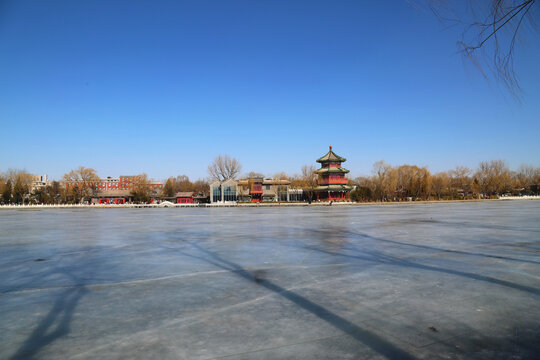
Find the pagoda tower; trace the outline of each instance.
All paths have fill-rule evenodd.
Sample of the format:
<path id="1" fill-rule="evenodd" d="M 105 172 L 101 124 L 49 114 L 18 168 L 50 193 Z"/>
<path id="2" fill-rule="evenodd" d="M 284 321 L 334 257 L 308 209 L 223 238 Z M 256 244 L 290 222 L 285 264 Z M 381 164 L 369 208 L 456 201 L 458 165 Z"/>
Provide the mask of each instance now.
<path id="1" fill-rule="evenodd" d="M 346 159 L 335 154 L 330 145 L 329 152 L 315 161 L 321 164 L 321 168 L 315 172 L 319 175 L 318 185 L 314 190 L 317 195 L 317 200 L 337 201 L 344 200 L 350 200 L 350 193 L 353 187 L 348 185 L 348 180 L 345 175 L 350 171 L 341 167 L 341 163 L 346 161 Z"/>

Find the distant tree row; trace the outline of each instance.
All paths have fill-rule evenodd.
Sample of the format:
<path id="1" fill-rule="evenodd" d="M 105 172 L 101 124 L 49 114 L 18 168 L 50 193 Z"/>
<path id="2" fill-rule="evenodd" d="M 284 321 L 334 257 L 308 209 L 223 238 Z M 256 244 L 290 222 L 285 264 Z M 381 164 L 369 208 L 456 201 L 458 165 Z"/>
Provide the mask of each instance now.
<path id="1" fill-rule="evenodd" d="M 95 170 L 91 168 L 86 168 L 81 166 L 67 173 L 62 178 L 62 182 L 54 181 L 42 186 L 35 186 L 36 176 L 30 174 L 23 170 L 15 170 L 11 169 L 4 173 L 0 173 L 0 204 L 47 204 L 70 203 L 75 204 L 79 203 L 84 199 L 97 194 L 99 190 L 97 184 L 100 179 Z M 130 192 L 135 202 L 148 202 L 149 197 L 159 195 L 150 187 L 150 182 L 146 174 L 141 174 L 134 177 Z"/>
<path id="2" fill-rule="evenodd" d="M 17 170 L 11 169 L 4 173 L 0 173 L 0 204 L 17 204 L 40 203 L 55 203 L 66 202 L 66 195 L 62 190 L 59 182 L 54 181 L 47 186 L 37 188 L 33 188 L 32 184 L 35 180 L 35 176 L 32 175 L 23 170 Z"/>
<path id="3" fill-rule="evenodd" d="M 504 194 L 521 195 L 540 195 L 540 168 L 522 164 L 517 171 L 511 171 L 503 160 L 482 161 L 476 170 L 461 166 L 449 171 L 432 174 L 427 168 L 414 165 L 393 166 L 383 161 L 379 161 L 374 164 L 371 176 L 361 176 L 349 181 L 352 186 L 356 186 L 350 197 L 357 202 L 374 201 L 435 200 L 477 198 L 493 198 Z M 97 195 L 99 190 L 96 183 L 99 179 L 95 169 L 80 167 L 65 174 L 61 182 L 53 181 L 44 186 L 34 186 L 35 177 L 23 170 L 9 170 L 0 174 L 0 204 L 59 203 L 80 203 L 82 199 Z M 209 196 L 209 183 L 205 180 L 192 181 L 185 175 L 168 178 L 161 192 L 154 191 L 146 174 L 141 174 L 134 177 L 130 192 L 135 202 L 148 202 L 151 196 L 173 197 L 179 192 L 193 192 L 202 197 Z M 314 199 L 314 189 L 317 185 L 318 179 L 315 165 L 304 165 L 299 174 L 289 175 L 282 172 L 274 174 L 273 178 L 290 180 L 290 188 L 303 190 L 304 199 L 310 202 Z M 224 180 L 238 177 L 241 167 L 240 162 L 226 155 L 217 157 L 209 167 L 210 179 Z M 261 173 L 251 171 L 242 177 L 248 179 L 263 177 Z"/>
<path id="4" fill-rule="evenodd" d="M 200 179 L 192 183 L 187 175 L 180 175 L 176 177 L 169 177 L 166 181 L 162 193 L 163 197 L 173 197 L 179 192 L 193 192 L 200 196 L 207 196 L 209 192 L 209 185 L 207 181 Z"/>
<path id="5" fill-rule="evenodd" d="M 503 160 L 482 161 L 476 170 L 461 166 L 449 171 L 432 174 L 427 168 L 413 165 L 403 165 L 394 167 L 382 161 L 376 162 L 373 167 L 372 176 L 366 177 L 358 177 L 350 182 L 356 187 L 352 194 L 353 201 L 397 201 L 410 200 L 482 198 L 490 198 L 506 194 L 519 195 L 538 195 L 540 191 L 540 168 L 524 165 L 520 166 L 517 171 L 511 171 Z"/>
<path id="6" fill-rule="evenodd" d="M 32 175 L 24 171 L 11 169 L 0 175 L 0 203 L 23 203 L 30 192 L 32 181 Z"/>

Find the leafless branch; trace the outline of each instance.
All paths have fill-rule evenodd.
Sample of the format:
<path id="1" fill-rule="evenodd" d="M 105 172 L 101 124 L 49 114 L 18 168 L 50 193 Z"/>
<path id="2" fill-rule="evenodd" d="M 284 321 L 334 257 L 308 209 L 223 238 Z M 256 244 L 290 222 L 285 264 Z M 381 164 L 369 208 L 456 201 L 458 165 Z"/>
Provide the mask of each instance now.
<path id="1" fill-rule="evenodd" d="M 522 29 L 525 23 L 535 29 L 534 18 L 531 14 L 537 0 L 506 0 L 476 1 L 472 0 L 466 1 L 466 9 L 456 10 L 460 4 L 447 0 L 426 0 L 430 10 L 444 23 L 463 27 L 462 39 L 457 42 L 460 53 L 475 65 L 487 79 L 485 68 L 489 69 L 490 73 L 507 88 L 512 95 L 518 98 L 521 92 L 517 75 L 514 69 L 514 57 L 517 38 L 522 33 Z M 481 48 L 484 52 L 491 55 L 478 57 L 478 53 Z"/>
<path id="2" fill-rule="evenodd" d="M 234 178 L 240 173 L 241 169 L 241 165 L 237 159 L 231 158 L 227 155 L 218 155 L 214 160 L 208 167 L 208 172 L 211 179 L 223 181 L 229 179 Z"/>

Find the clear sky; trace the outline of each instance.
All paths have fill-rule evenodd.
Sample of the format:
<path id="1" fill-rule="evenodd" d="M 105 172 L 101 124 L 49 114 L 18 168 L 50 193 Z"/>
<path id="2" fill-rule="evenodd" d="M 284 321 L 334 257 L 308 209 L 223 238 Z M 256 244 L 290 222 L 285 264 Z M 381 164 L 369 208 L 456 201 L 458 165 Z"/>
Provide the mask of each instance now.
<path id="1" fill-rule="evenodd" d="M 185 174 L 194 179 L 207 176 L 207 166 L 217 154 L 228 154 L 240 160 L 244 172 L 255 171 L 270 175 L 279 171 L 298 173 L 303 164 L 312 164 L 333 145 L 335 152 L 349 160 L 343 165 L 351 170 L 351 177 L 370 174 L 373 162 L 383 159 L 395 166 L 406 163 L 429 167 L 433 173 L 462 165 L 474 168 L 481 160 L 504 159 L 514 169 L 524 162 L 540 167 L 540 49 L 537 37 L 518 45 L 515 64 L 524 93 L 520 104 L 495 84 L 486 82 L 472 66 L 467 66 L 457 52 L 458 28 L 447 29 L 430 13 L 413 6 L 407 0 L 381 1 L 253 1 L 50 1 L 0 0 L 0 171 L 17 168 L 57 178 L 79 165 L 95 168 L 101 177 L 146 173 L 156 179 Z"/>

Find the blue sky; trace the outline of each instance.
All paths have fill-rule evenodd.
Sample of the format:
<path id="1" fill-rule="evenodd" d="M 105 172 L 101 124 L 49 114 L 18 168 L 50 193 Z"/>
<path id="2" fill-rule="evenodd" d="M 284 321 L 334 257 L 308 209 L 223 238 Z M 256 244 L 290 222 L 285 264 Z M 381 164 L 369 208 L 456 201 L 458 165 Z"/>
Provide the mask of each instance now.
<path id="1" fill-rule="evenodd" d="M 504 159 L 513 169 L 524 163 L 540 166 L 540 48 L 534 44 L 538 36 L 518 45 L 515 65 L 524 92 L 520 104 L 493 82 L 489 83 L 457 53 L 458 28 L 447 29 L 431 13 L 412 6 L 407 0 L 377 2 L 339 1 L 175 1 L 154 3 L 147 1 L 4 1 L 0 2 L 0 171 L 15 167 L 56 178 L 80 165 L 95 168 L 100 176 L 116 176 L 145 172 L 157 179 L 184 174 L 193 179 L 207 176 L 207 166 L 218 153 L 239 158 L 245 172 L 255 171 L 270 175 L 279 171 L 298 173 L 302 165 L 311 164 L 332 145 L 338 154 L 345 157 L 352 177 L 370 174 L 373 162 L 383 159 L 394 165 L 407 163 L 428 166 L 433 173 L 462 165 L 474 168 L 481 160 Z"/>

